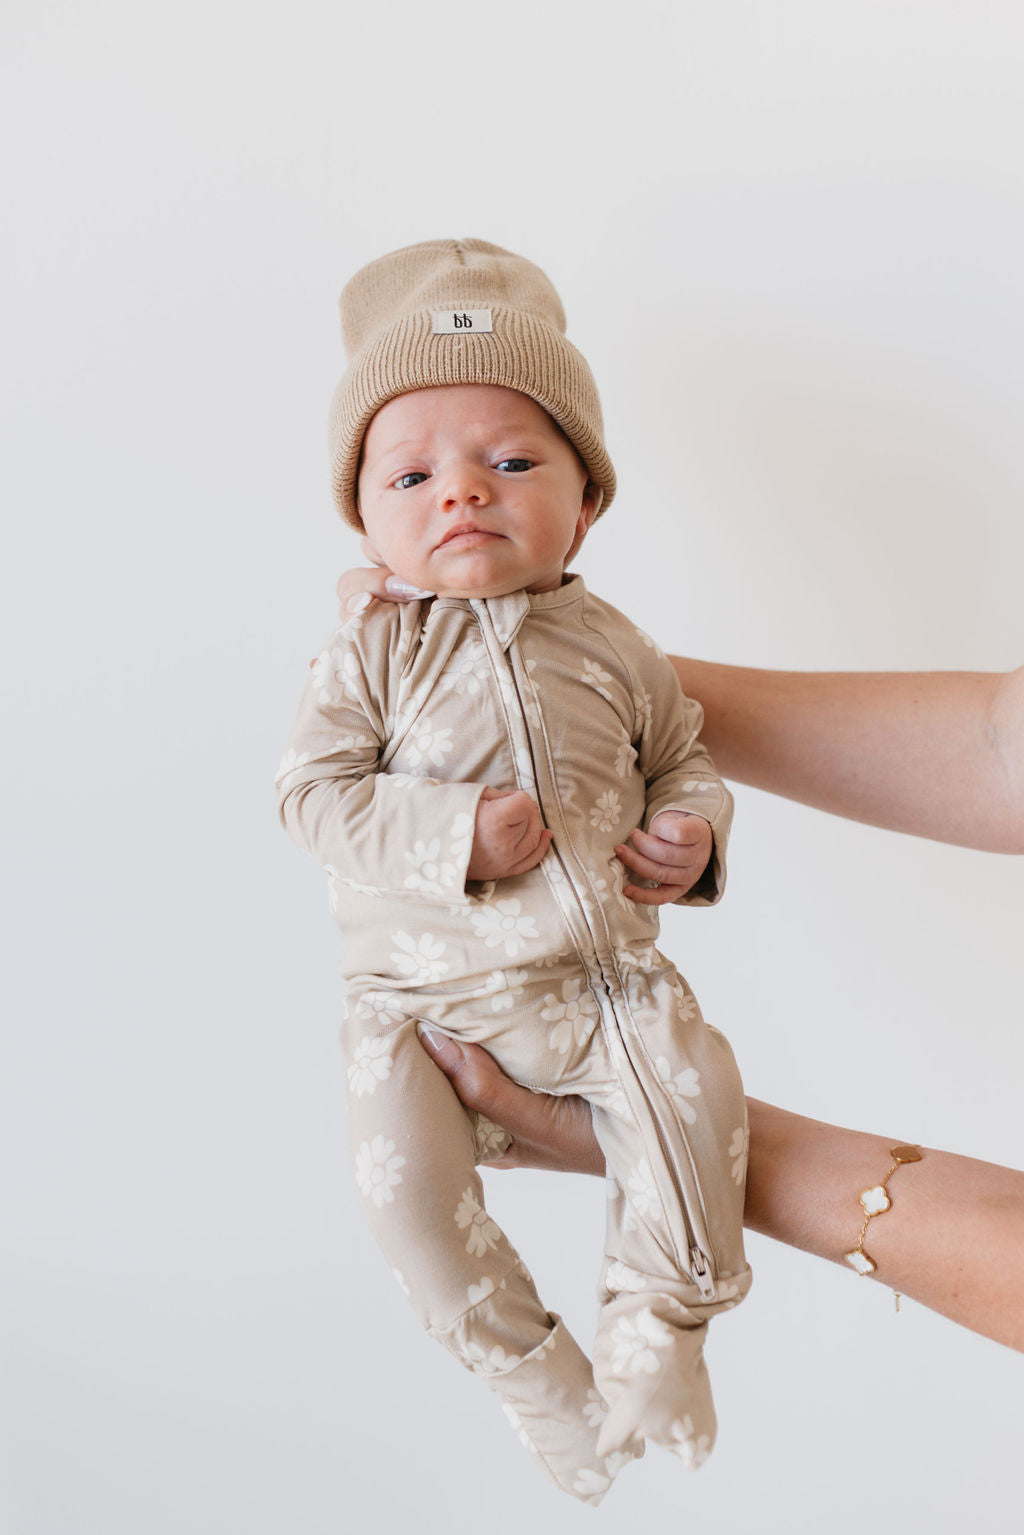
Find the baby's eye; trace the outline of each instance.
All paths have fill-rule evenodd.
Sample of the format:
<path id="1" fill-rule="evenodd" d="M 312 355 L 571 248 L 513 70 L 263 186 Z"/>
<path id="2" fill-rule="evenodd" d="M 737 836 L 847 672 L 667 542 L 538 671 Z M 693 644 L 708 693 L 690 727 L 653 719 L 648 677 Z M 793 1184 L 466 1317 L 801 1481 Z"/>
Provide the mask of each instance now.
<path id="1" fill-rule="evenodd" d="M 497 464 L 497 469 L 508 473 L 521 473 L 526 471 L 533 467 L 532 462 L 524 458 L 509 458 Z"/>
<path id="2" fill-rule="evenodd" d="M 412 488 L 424 481 L 427 477 L 425 473 L 417 471 L 405 474 L 398 478 L 395 483 L 395 488 L 404 489 Z"/>

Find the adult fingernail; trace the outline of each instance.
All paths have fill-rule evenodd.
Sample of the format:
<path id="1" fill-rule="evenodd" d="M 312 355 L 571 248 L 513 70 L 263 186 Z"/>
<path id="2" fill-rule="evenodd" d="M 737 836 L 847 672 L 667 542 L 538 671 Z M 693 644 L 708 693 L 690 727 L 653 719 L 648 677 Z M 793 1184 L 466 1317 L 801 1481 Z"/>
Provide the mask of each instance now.
<path id="1" fill-rule="evenodd" d="M 372 594 L 368 592 L 361 592 L 350 598 L 347 603 L 347 610 L 350 615 L 356 615 L 364 611 L 370 604 L 373 600 Z"/>
<path id="2" fill-rule="evenodd" d="M 401 598 L 426 598 L 434 595 L 434 593 L 416 586 L 397 576 L 391 575 L 385 579 L 385 589 L 391 596 Z"/>

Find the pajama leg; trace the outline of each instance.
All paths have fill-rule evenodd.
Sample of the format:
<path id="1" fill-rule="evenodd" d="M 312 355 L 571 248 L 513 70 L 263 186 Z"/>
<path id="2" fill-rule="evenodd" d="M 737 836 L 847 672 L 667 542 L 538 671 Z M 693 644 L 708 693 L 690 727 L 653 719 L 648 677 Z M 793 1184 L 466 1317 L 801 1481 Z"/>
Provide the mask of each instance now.
<path id="1" fill-rule="evenodd" d="M 693 1273 L 695 1236 L 681 1203 L 666 1184 L 663 1164 L 655 1173 L 636 1125 L 596 1108 L 594 1123 L 612 1175 L 602 1309 L 594 1353 L 595 1379 L 610 1408 L 598 1442 L 599 1453 L 621 1452 L 641 1436 L 674 1450 L 688 1466 L 697 1467 L 709 1456 L 716 1437 L 716 1417 L 703 1353 L 708 1317 L 737 1303 L 749 1286 L 749 1273 L 741 1250 L 742 1191 L 731 1177 L 727 1159 L 717 1152 L 707 1167 L 706 1205 L 714 1214 L 711 1232 L 700 1232 L 701 1250 L 711 1249 L 708 1275 L 703 1292 Z"/>
<path id="2" fill-rule="evenodd" d="M 544 1310 L 531 1279 L 514 1249 L 484 1208 L 482 1186 L 475 1164 L 479 1151 L 471 1122 L 447 1080 L 421 1049 L 413 1020 L 405 1019 L 389 1033 L 360 1038 L 360 1024 L 348 1027 L 350 1130 L 357 1182 L 372 1232 L 427 1329 L 494 1390 L 518 1435 L 562 1489 L 587 1502 L 597 1502 L 630 1454 L 597 1455 L 597 1419 L 601 1411 L 590 1364 L 561 1321 Z"/>

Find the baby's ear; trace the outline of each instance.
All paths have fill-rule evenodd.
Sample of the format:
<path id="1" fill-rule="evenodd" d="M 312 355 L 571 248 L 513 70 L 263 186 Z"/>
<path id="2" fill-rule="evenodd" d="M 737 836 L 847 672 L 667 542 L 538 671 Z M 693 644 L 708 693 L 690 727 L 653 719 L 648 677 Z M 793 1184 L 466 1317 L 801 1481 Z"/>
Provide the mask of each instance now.
<path id="1" fill-rule="evenodd" d="M 595 519 L 600 508 L 604 493 L 602 487 L 593 482 L 588 480 L 584 488 L 581 511 L 587 515 L 586 528 L 589 529 Z"/>
<path id="2" fill-rule="evenodd" d="M 567 553 L 565 562 L 566 567 L 579 550 L 598 512 L 603 495 L 602 488 L 588 481 L 583 492 L 580 510 L 572 543 Z"/>

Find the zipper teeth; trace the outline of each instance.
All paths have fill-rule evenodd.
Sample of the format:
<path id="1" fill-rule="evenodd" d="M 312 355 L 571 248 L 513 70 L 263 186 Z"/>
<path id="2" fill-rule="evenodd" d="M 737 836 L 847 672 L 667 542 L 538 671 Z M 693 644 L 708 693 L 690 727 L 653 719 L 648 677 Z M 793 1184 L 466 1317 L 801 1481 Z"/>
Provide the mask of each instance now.
<path id="1" fill-rule="evenodd" d="M 691 1211 L 691 1203 L 683 1182 L 675 1172 L 659 1119 L 656 1115 L 651 1118 L 662 1157 L 662 1163 L 668 1169 L 670 1182 L 674 1188 L 686 1235 L 687 1251 L 686 1258 L 695 1282 L 704 1295 L 706 1287 L 697 1271 L 701 1263 L 712 1275 L 714 1266 L 709 1253 L 702 1246 Z M 692 1181 L 697 1204 L 701 1213 L 701 1224 L 706 1234 L 708 1227 L 707 1216 L 685 1129 L 681 1123 L 678 1127 L 679 1135 L 691 1164 Z M 645 1050 L 651 1087 L 657 1082 L 663 1100 L 671 1108 L 669 1096 L 656 1072 L 652 1068 Z M 710 1246 L 710 1237 L 705 1237 L 706 1245 Z M 715 1288 L 712 1277 L 711 1294 Z"/>
<path id="2" fill-rule="evenodd" d="M 686 1259 L 694 1282 L 704 1297 L 711 1298 L 716 1293 L 711 1258 L 701 1247 L 690 1211 L 690 1202 L 682 1182 L 674 1172 L 659 1121 L 655 1115 L 652 1122 L 662 1156 L 662 1163 L 669 1171 L 686 1235 L 687 1250 Z M 537 757 L 519 681 L 509 655 L 502 651 L 502 661 L 510 678 L 517 702 L 539 806 L 546 822 L 541 802 Z M 586 932 L 590 935 L 590 923 L 564 856 L 552 845 Z M 614 1016 L 615 1010 L 611 990 L 595 945 L 591 942 L 590 947 L 592 958 L 597 967 Z M 693 1170 L 693 1185 L 702 1216 L 702 1224 L 707 1230 L 707 1218 L 697 1175 Z M 488 612 L 489 631 L 486 636 L 486 646 L 493 670 L 497 670 L 492 648 L 493 626 Z M 588 972 L 587 958 L 570 928 L 570 933 L 580 958 Z M 679 1132 L 692 1166 L 692 1159 L 684 1128 L 680 1124 Z M 613 957 L 615 977 L 625 998 L 625 986 Z M 616 1031 L 628 1059 L 631 1054 L 618 1025 Z M 652 1082 L 658 1079 L 647 1060 Z M 559 804 L 559 818 L 564 829 L 564 818 Z M 477 613 L 477 620 L 482 632 L 484 627 Z M 663 1096 L 667 1101 L 668 1095 L 663 1089 Z M 566 830 L 566 840 L 572 845 Z"/>

